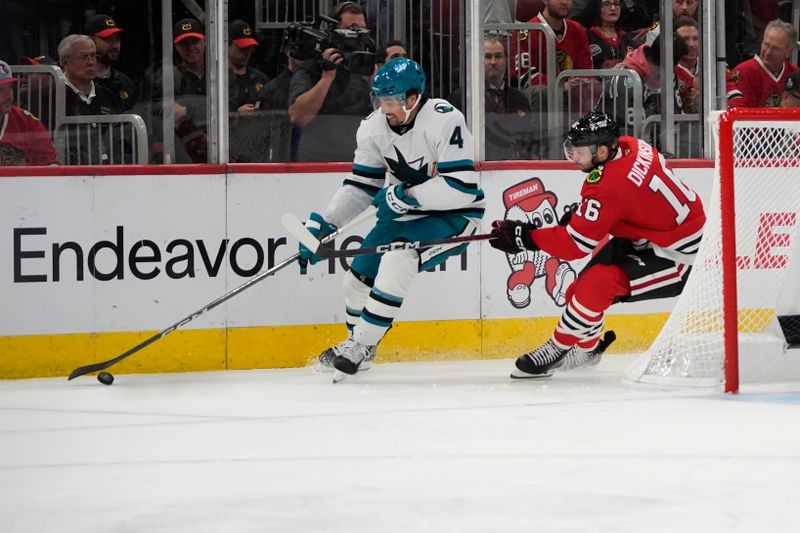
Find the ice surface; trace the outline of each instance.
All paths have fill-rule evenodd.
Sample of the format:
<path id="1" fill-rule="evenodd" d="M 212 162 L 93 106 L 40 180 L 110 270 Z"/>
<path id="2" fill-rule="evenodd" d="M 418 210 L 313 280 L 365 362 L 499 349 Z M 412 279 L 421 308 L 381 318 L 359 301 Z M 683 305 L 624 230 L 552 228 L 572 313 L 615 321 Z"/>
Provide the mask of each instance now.
<path id="1" fill-rule="evenodd" d="M 797 507 L 800 496 L 800 385 L 760 387 L 732 397 L 719 392 L 633 388 L 620 384 L 622 373 L 633 361 L 630 357 L 609 356 L 596 368 L 559 374 L 546 381 L 510 381 L 512 360 L 374 365 L 370 371 L 332 386 L 331 375 L 300 369 L 149 375 L 118 375 L 114 385 L 106 388 L 90 376 L 68 383 L 64 378 L 0 382 L 0 528 L 4 533 L 93 532 L 113 533 L 298 532 L 692 532 L 797 532 L 800 528 Z"/>

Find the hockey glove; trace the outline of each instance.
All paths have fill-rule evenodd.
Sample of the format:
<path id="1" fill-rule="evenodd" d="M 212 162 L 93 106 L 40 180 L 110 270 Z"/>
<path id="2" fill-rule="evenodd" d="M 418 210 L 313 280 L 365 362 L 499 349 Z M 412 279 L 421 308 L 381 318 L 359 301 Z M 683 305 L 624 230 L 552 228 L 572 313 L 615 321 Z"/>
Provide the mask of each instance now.
<path id="1" fill-rule="evenodd" d="M 508 254 L 516 254 L 524 250 L 537 251 L 539 249 L 530 237 L 530 232 L 536 228 L 533 224 L 507 220 L 496 220 L 492 222 L 491 238 L 489 242 L 491 246 Z"/>
<path id="2" fill-rule="evenodd" d="M 323 216 L 313 211 L 309 216 L 308 220 L 305 222 L 305 226 L 312 235 L 319 240 L 334 232 L 338 228 L 324 220 Z M 309 263 L 313 265 L 320 261 L 320 257 L 314 254 L 306 247 L 300 243 L 299 248 L 300 257 L 297 259 L 300 266 L 301 273 L 304 274 Z"/>
<path id="3" fill-rule="evenodd" d="M 372 204 L 377 207 L 377 218 L 380 220 L 392 220 L 405 215 L 410 209 L 421 206 L 418 202 L 405 194 L 406 182 L 401 184 L 386 187 L 380 190 L 373 199 Z"/>

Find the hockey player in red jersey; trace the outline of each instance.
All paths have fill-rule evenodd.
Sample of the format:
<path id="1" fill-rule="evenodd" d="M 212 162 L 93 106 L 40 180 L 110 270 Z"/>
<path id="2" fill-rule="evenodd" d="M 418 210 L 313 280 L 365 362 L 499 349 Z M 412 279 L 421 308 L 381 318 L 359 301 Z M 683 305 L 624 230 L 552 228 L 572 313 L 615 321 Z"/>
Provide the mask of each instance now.
<path id="1" fill-rule="evenodd" d="M 564 144 L 566 155 L 588 174 L 582 188 L 579 208 L 559 226 L 537 229 L 531 224 L 507 220 L 494 221 L 490 245 L 507 253 L 516 253 L 523 250 L 542 250 L 563 260 L 573 260 L 592 254 L 606 236 L 612 237 L 594 256 L 567 291 L 567 305 L 551 338 L 542 347 L 518 357 L 512 378 L 549 377 L 571 351 L 583 352 L 587 360 L 598 357 L 604 347 L 600 340 L 606 310 L 615 302 L 629 302 L 678 295 L 684 286 L 701 239 L 705 220 L 703 206 L 697 194 L 672 173 L 661 154 L 644 141 L 619 135 L 619 128 L 613 117 L 605 113 L 591 112 L 572 124 Z"/>

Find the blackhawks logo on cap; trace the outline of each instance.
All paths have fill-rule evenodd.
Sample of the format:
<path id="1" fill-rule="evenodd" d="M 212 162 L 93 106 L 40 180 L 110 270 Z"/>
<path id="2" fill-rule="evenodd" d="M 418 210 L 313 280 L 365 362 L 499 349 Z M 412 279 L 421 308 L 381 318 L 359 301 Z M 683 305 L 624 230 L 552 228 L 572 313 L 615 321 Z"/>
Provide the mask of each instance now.
<path id="1" fill-rule="evenodd" d="M 188 31 L 192 29 L 192 23 L 188 22 L 186 22 L 182 24 L 181 29 L 185 31 Z"/>

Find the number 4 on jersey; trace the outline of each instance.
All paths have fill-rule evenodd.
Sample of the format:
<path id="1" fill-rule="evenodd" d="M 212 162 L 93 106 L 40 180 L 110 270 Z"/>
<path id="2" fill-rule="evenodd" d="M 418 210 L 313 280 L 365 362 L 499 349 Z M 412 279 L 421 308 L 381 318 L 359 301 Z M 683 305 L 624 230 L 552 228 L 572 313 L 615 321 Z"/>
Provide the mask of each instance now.
<path id="1" fill-rule="evenodd" d="M 448 144 L 458 146 L 458 148 L 463 148 L 464 143 L 460 126 L 456 126 L 450 139 Z"/>

